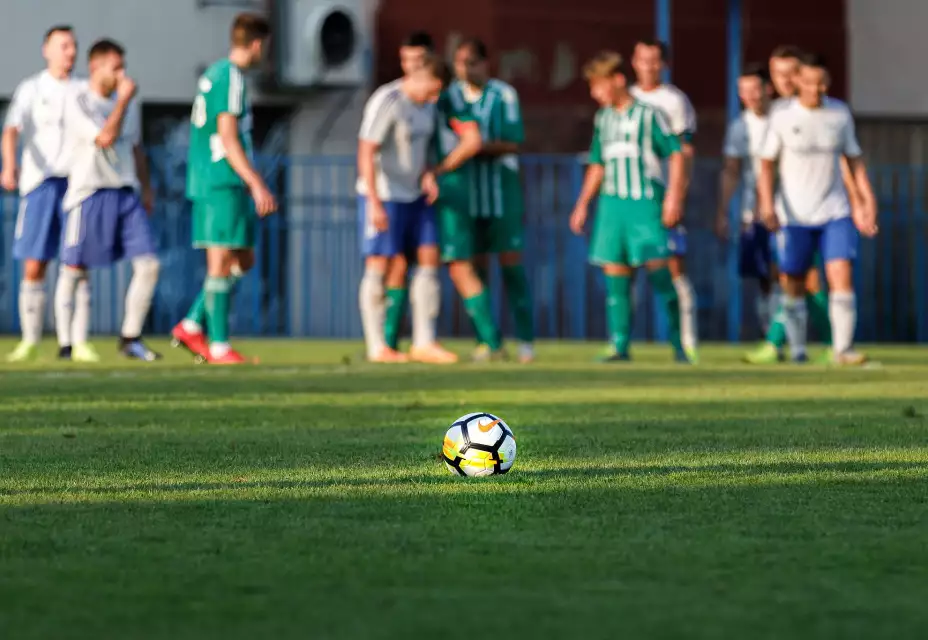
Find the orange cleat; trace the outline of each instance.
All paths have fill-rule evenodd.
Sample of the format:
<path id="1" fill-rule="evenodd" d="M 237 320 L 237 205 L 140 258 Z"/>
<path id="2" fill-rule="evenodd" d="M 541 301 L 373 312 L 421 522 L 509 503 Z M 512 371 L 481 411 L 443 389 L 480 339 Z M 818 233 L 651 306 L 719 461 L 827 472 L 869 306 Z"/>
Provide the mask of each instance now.
<path id="1" fill-rule="evenodd" d="M 208 354 L 206 357 L 206 363 L 213 365 L 234 365 L 247 364 L 248 362 L 243 356 L 234 350 L 230 349 L 223 355 L 218 357 L 214 357 Z"/>
<path id="2" fill-rule="evenodd" d="M 457 363 L 459 359 L 456 354 L 445 349 L 437 343 L 424 347 L 412 347 L 410 351 L 410 359 L 415 362 L 430 364 L 453 364 Z"/>
<path id="3" fill-rule="evenodd" d="M 389 347 L 385 347 L 374 357 L 368 360 L 373 363 L 388 364 L 406 363 L 410 360 L 406 355 L 396 350 Z"/>
<path id="4" fill-rule="evenodd" d="M 209 357 L 209 350 L 205 335 L 202 332 L 198 333 L 191 333 L 185 330 L 182 323 L 178 323 L 173 329 L 171 333 L 172 341 L 172 346 L 182 346 L 195 355 L 208 359 Z"/>

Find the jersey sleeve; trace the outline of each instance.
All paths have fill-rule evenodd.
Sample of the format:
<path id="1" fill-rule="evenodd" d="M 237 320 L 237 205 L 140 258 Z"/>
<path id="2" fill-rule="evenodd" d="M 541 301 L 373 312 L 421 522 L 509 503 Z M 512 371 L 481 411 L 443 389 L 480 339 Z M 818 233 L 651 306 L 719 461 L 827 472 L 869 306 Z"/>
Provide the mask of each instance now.
<path id="1" fill-rule="evenodd" d="M 134 146 L 139 146 L 142 141 L 142 126 L 141 101 L 137 95 L 131 102 L 124 120 L 123 127 L 123 136 Z"/>
<path id="2" fill-rule="evenodd" d="M 723 156 L 727 158 L 745 158 L 750 155 L 746 127 L 743 120 L 740 118 L 731 122 L 727 129 L 723 147 Z"/>
<path id="3" fill-rule="evenodd" d="M 761 159 L 771 161 L 776 160 L 782 151 L 783 141 L 780 131 L 782 118 L 779 114 L 773 114 L 770 120 L 770 124 L 766 132 L 762 146 L 760 155 Z"/>
<path id="4" fill-rule="evenodd" d="M 595 164 L 602 165 L 603 163 L 602 149 L 600 136 L 601 126 L 601 114 L 597 114 L 594 120 L 594 127 L 592 139 L 589 152 L 588 164 Z"/>
<path id="5" fill-rule="evenodd" d="M 66 131 L 76 139 L 83 142 L 94 141 L 100 133 L 105 121 L 100 114 L 93 109 L 86 94 L 81 91 L 74 91 L 67 96 L 64 115 Z"/>
<path id="6" fill-rule="evenodd" d="M 439 114 L 440 122 L 446 125 L 454 131 L 457 127 L 457 123 L 475 122 L 476 120 L 469 104 L 462 100 L 456 100 L 451 93 L 446 91 L 441 96 L 437 105 L 437 109 Z"/>
<path id="7" fill-rule="evenodd" d="M 243 116 L 245 101 L 245 87 L 243 75 L 237 66 L 230 65 L 227 72 L 220 73 L 212 82 L 212 86 L 209 91 L 208 96 L 210 111 L 214 112 L 216 116 L 226 113 L 238 117 Z"/>
<path id="8" fill-rule="evenodd" d="M 34 95 L 34 86 L 31 80 L 27 80 L 18 85 L 10 103 L 5 117 L 4 128 L 13 128 L 19 130 L 23 127 L 26 115 L 31 105 Z"/>
<path id="9" fill-rule="evenodd" d="M 854 120 L 849 111 L 846 111 L 846 120 L 843 129 L 842 152 L 846 157 L 855 158 L 862 156 L 863 154 L 857 138 Z"/>
<path id="10" fill-rule="evenodd" d="M 514 88 L 510 86 L 504 86 L 501 92 L 502 100 L 502 116 L 501 139 L 505 142 L 520 144 L 524 142 L 524 128 L 521 109 L 518 94 Z"/>
<path id="11" fill-rule="evenodd" d="M 383 91 L 373 94 L 365 106 L 359 133 L 359 140 L 382 144 L 395 123 L 395 107 L 398 99 L 393 91 Z"/>
<path id="12" fill-rule="evenodd" d="M 681 151 L 681 145 L 679 137 L 675 134 L 670 124 L 663 113 L 656 109 L 651 112 L 652 123 L 651 130 L 651 140 L 654 150 L 660 158 L 666 158 L 673 154 Z"/>
<path id="13" fill-rule="evenodd" d="M 680 129 L 674 129 L 674 131 L 680 138 L 682 142 L 691 143 L 696 132 L 697 128 L 697 122 L 695 109 L 687 96 L 681 93 L 682 105 L 682 124 Z"/>

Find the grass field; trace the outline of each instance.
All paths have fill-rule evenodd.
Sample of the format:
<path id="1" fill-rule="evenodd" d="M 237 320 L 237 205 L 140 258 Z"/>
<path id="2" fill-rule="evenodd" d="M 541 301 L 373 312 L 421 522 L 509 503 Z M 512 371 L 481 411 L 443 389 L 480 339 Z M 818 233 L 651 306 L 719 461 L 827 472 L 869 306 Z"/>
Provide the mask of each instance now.
<path id="1" fill-rule="evenodd" d="M 76 638 L 525 638 L 923 638 L 928 618 L 928 349 L 871 349 L 883 367 L 864 370 L 781 367 L 757 370 L 736 364 L 737 349 L 708 349 L 700 368 L 673 367 L 664 348 L 639 347 L 635 365 L 593 366 L 594 345 L 545 345 L 538 366 L 377 367 L 347 363 L 357 344 L 256 342 L 241 345 L 264 364 L 235 370 L 193 366 L 176 352 L 157 366 L 112 361 L 94 368 L 68 367 L 50 363 L 15 369 L 0 364 L 0 637 L 10 640 Z M 437 459 L 447 424 L 473 409 L 497 413 L 509 421 L 519 443 L 515 471 L 498 479 L 466 480 L 450 476 Z"/>

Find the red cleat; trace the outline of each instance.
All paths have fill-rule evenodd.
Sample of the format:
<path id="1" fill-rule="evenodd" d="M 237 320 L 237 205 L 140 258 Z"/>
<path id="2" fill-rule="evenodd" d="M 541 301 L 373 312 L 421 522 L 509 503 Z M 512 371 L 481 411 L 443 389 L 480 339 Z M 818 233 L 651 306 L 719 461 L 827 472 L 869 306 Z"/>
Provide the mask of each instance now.
<path id="1" fill-rule="evenodd" d="M 185 330 L 182 322 L 176 325 L 171 332 L 173 346 L 182 346 L 195 355 L 208 359 L 209 355 L 209 350 L 207 341 L 203 332 L 191 333 Z"/>
<path id="2" fill-rule="evenodd" d="M 206 356 L 206 363 L 213 365 L 234 365 L 247 364 L 248 362 L 243 356 L 230 348 L 225 354 L 219 357 L 214 357 L 208 353 Z"/>

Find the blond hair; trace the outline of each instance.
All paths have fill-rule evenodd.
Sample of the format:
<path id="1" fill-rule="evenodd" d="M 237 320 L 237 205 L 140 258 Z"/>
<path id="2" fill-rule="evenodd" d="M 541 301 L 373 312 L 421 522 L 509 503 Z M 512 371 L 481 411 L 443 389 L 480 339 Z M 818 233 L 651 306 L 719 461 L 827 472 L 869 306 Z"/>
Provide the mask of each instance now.
<path id="1" fill-rule="evenodd" d="M 599 53 L 585 64 L 583 68 L 583 74 L 586 80 L 589 81 L 594 79 L 609 78 L 617 74 L 625 74 L 623 57 L 618 52 L 605 50 Z"/>

